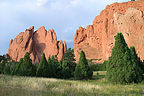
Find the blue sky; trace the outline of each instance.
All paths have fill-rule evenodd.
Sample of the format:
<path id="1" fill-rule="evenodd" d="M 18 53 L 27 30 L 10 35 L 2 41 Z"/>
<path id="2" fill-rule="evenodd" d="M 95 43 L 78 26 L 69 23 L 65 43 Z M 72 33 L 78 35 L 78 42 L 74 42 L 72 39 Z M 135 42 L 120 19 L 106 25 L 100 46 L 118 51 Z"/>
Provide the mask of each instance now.
<path id="1" fill-rule="evenodd" d="M 0 0 L 0 55 L 4 54 L 8 52 L 8 50 L 10 39 L 14 39 L 20 32 L 24 32 L 25 30 L 26 29 L 32 26 L 35 26 L 35 30 L 42 26 L 45 26 L 47 30 L 50 29 L 54 29 L 57 35 L 59 41 L 60 40 L 66 40 L 68 47 L 72 47 L 73 43 L 72 42 L 75 34 L 76 28 L 77 30 L 79 26 L 85 27 L 93 22 L 94 19 L 100 12 L 102 10 L 107 6 L 105 5 L 111 4 L 115 2 L 126 2 L 130 0 Z"/>

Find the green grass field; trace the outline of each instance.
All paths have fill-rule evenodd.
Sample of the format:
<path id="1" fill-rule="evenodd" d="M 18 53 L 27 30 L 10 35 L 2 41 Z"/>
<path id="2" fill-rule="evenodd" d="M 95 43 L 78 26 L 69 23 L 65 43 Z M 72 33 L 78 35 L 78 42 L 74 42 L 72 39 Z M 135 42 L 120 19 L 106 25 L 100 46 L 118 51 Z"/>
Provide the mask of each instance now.
<path id="1" fill-rule="evenodd" d="M 144 96 L 144 83 L 139 84 L 123 85 L 115 85 L 108 83 L 105 77 L 106 72 L 102 71 L 100 73 L 100 71 L 98 72 L 94 72 L 94 75 L 92 80 L 87 80 L 89 81 L 83 80 L 65 80 L 61 79 L 45 78 L 27 77 L 10 76 L 4 75 L 0 75 L 0 96 L 54 96 L 58 95 L 59 96 Z"/>

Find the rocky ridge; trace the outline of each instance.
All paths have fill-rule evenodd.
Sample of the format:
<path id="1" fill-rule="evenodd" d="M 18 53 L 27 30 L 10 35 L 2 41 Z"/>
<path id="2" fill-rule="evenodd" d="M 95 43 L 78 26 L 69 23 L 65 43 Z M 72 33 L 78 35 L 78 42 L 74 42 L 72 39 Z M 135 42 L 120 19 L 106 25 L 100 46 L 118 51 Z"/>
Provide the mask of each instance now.
<path id="1" fill-rule="evenodd" d="M 38 63 L 40 60 L 43 53 L 45 53 L 46 58 L 48 59 L 48 57 L 53 55 L 57 55 L 58 59 L 58 60 L 62 60 L 63 55 L 67 49 L 67 46 L 65 40 L 63 43 L 62 40 L 58 41 L 57 40 L 56 34 L 55 33 L 53 29 L 47 31 L 44 26 L 43 26 L 36 31 L 34 31 L 34 26 L 33 26 L 30 28 L 25 30 L 25 32 L 22 32 L 17 35 L 15 39 L 10 41 L 8 52 L 8 54 L 11 58 L 11 59 L 15 61 L 19 61 L 21 57 L 22 59 L 27 51 L 28 52 L 30 53 L 31 60 L 32 58 L 33 63 Z"/>

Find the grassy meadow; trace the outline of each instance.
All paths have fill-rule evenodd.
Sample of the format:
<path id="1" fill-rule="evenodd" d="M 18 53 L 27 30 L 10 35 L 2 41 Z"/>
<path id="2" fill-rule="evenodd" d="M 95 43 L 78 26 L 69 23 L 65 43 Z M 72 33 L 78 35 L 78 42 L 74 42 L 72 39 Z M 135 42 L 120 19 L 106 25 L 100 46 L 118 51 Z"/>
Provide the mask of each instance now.
<path id="1" fill-rule="evenodd" d="M 68 80 L 49 78 L 44 78 L 30 77 L 12 76 L 4 75 L 0 75 L 0 96 L 57 96 L 55 95 L 60 96 L 144 96 L 144 83 L 136 84 L 124 85 L 116 84 L 118 85 L 110 84 L 105 78 L 106 71 L 99 71 L 98 72 L 94 72 L 93 79 L 91 80 Z"/>

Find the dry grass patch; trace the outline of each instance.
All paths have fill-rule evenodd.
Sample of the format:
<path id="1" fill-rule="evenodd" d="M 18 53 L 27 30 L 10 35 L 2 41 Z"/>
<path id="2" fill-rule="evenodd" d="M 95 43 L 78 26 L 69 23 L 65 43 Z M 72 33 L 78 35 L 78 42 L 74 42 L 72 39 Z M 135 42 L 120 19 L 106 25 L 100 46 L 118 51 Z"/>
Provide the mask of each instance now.
<path id="1" fill-rule="evenodd" d="M 28 96 L 20 94 L 19 92 L 23 92 L 33 94 L 38 93 L 39 95 L 37 96 L 48 96 L 46 95 L 53 96 L 57 95 L 64 96 L 86 96 L 95 96 L 100 95 L 105 96 L 143 96 L 144 94 L 144 85 L 142 84 L 121 85 L 117 84 L 118 85 L 115 85 L 108 83 L 104 76 L 107 73 L 105 72 L 100 72 L 100 71 L 98 72 L 94 72 L 94 79 L 92 80 L 67 80 L 50 78 L 46 78 L 28 77 L 14 76 L 0 75 L 0 87 L 5 89 L 4 91 L 0 91 L 0 93 L 5 92 L 10 92 L 6 90 L 18 89 L 22 91 L 20 91 L 17 93 L 21 95 L 17 95 L 19 96 Z M 16 96 L 16 95 L 2 95 L 5 96 Z M 15 90 L 13 94 L 14 94 L 18 91 Z M 98 75 L 96 74 L 98 73 Z M 36 96 L 35 94 L 34 96 Z"/>

